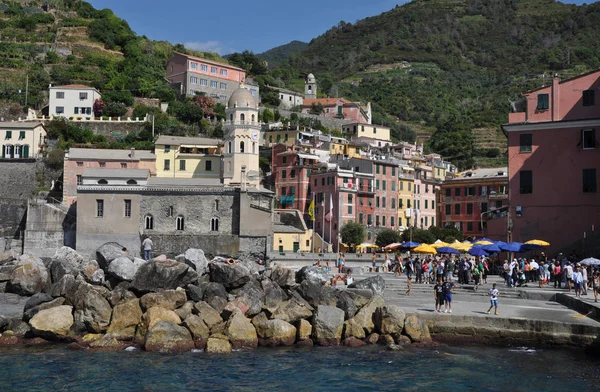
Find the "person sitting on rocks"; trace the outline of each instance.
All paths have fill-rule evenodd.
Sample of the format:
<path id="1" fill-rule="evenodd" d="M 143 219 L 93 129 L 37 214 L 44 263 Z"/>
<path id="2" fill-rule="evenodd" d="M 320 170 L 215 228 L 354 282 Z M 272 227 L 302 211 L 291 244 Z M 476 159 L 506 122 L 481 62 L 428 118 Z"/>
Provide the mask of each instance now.
<path id="1" fill-rule="evenodd" d="M 225 258 L 225 263 L 230 264 L 228 265 L 232 265 L 235 264 L 235 260 L 232 258 L 227 258 L 226 260 Z"/>
<path id="2" fill-rule="evenodd" d="M 348 284 L 348 280 L 351 279 L 351 270 L 346 270 L 348 271 L 344 274 L 339 274 L 331 278 L 330 285 L 332 286 L 336 286 L 338 281 L 343 281 L 346 285 Z"/>

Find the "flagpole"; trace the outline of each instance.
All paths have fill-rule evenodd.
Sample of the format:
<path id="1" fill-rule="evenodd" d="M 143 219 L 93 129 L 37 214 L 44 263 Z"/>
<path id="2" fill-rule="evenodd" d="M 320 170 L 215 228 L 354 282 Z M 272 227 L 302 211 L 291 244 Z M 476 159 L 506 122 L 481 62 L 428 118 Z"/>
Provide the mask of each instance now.
<path id="1" fill-rule="evenodd" d="M 331 237 L 331 225 L 333 217 L 333 211 L 332 200 L 332 196 L 330 193 L 330 206 L 329 210 L 330 214 L 329 221 L 329 241 L 331 245 L 332 246 L 331 251 L 333 251 L 333 245 Z"/>
<path id="2" fill-rule="evenodd" d="M 312 234 L 312 248 L 313 258 L 314 256 L 314 236 L 315 228 L 314 221 L 312 218 L 314 215 L 314 211 L 312 214 L 312 217 L 310 213 L 309 214 L 310 219 L 311 217 Z M 315 192 L 312 193 L 311 201 L 314 206 L 314 204 Z M 309 212 L 310 210 L 310 204 L 309 206 Z"/>
<path id="3" fill-rule="evenodd" d="M 325 213 L 325 197 L 323 194 L 323 199 L 321 204 L 322 210 L 322 239 L 321 244 L 323 247 L 324 241 L 324 231 Z"/>

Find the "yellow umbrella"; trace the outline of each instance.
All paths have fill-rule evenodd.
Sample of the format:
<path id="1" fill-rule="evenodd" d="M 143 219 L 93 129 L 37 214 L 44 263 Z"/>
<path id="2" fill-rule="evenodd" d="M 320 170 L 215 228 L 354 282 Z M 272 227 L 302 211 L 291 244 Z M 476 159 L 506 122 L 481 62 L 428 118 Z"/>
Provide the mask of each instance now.
<path id="1" fill-rule="evenodd" d="M 469 243 L 468 244 L 464 243 L 456 242 L 449 245 L 451 247 L 462 252 L 466 252 L 471 249 L 473 245 Z"/>
<path id="2" fill-rule="evenodd" d="M 445 242 L 441 241 L 437 242 L 438 241 L 434 242 L 436 243 L 429 245 L 435 249 L 442 247 L 450 246 L 449 245 L 449 244 Z"/>
<path id="3" fill-rule="evenodd" d="M 546 247 L 550 245 L 551 244 L 547 242 L 542 240 L 538 240 L 534 239 L 535 240 L 531 240 L 524 243 L 527 245 L 535 245 L 543 247 Z"/>
<path id="4" fill-rule="evenodd" d="M 437 253 L 436 249 L 429 245 L 425 244 L 422 244 L 412 250 L 415 253 L 434 254 L 438 254 Z"/>
<path id="5" fill-rule="evenodd" d="M 473 244 L 475 245 L 493 245 L 493 242 L 489 241 L 478 241 Z"/>

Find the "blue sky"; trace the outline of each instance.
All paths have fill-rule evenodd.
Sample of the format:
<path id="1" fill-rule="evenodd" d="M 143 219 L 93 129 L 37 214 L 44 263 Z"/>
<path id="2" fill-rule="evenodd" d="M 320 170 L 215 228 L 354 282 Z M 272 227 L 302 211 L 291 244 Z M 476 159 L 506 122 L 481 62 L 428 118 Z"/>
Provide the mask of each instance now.
<path id="1" fill-rule="evenodd" d="M 294 40 L 308 42 L 343 20 L 352 23 L 360 19 L 382 13 L 406 2 L 405 0 L 305 0 L 301 2 L 281 0 L 233 0 L 225 1 L 203 0 L 87 0 L 97 9 L 110 8 L 119 16 L 127 21 L 135 32 L 155 40 L 165 40 L 174 43 L 183 43 L 191 49 L 216 52 L 226 54 L 247 49 L 259 53 Z M 565 2 L 581 4 L 583 0 L 570 0 Z"/>

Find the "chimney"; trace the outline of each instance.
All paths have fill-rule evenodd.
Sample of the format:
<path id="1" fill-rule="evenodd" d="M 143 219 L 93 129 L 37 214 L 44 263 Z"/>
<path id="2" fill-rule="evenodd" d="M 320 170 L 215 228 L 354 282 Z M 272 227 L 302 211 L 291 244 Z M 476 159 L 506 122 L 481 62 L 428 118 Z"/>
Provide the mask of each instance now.
<path id="1" fill-rule="evenodd" d="M 130 153 L 130 159 L 134 159 L 135 157 L 135 148 L 131 148 Z"/>
<path id="2" fill-rule="evenodd" d="M 551 107 L 552 113 L 552 121 L 560 121 L 559 100 L 559 79 L 558 74 L 555 74 L 552 83 L 551 97 L 552 97 Z"/>

